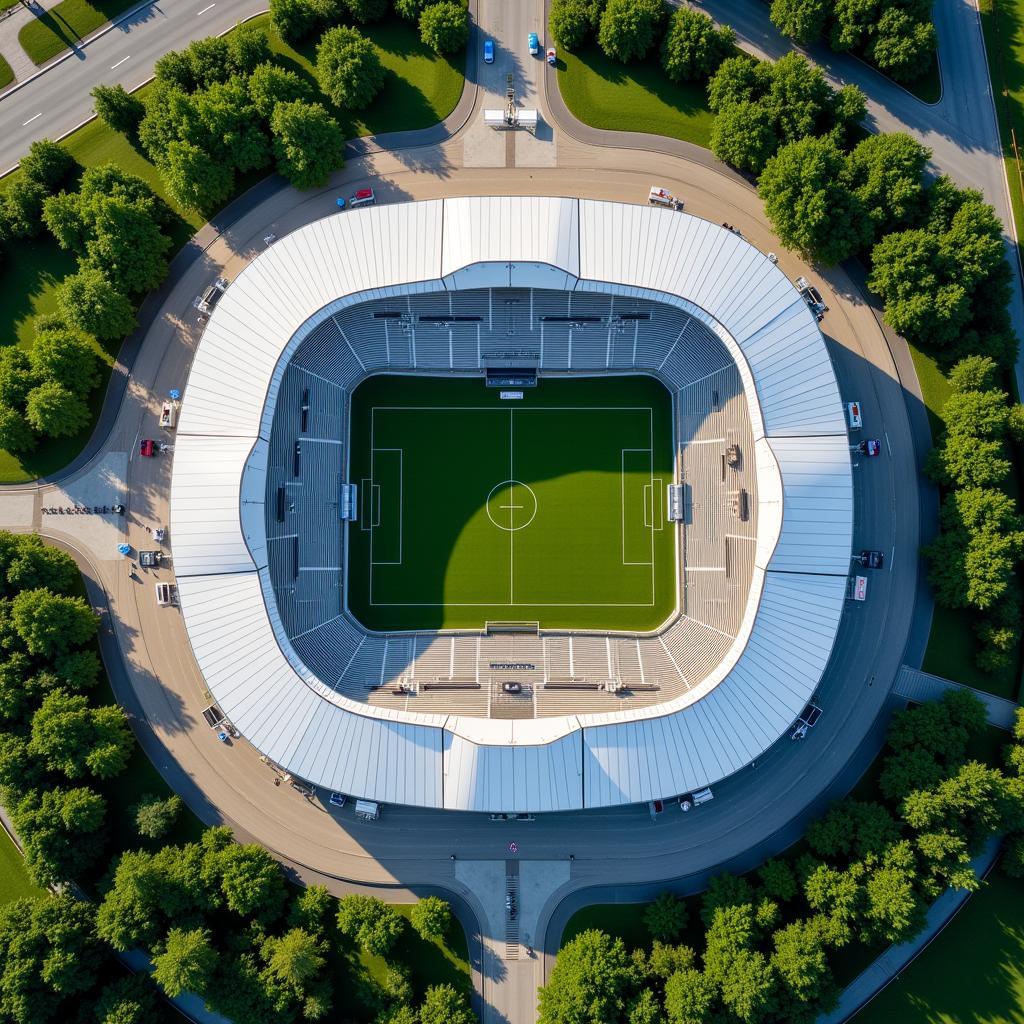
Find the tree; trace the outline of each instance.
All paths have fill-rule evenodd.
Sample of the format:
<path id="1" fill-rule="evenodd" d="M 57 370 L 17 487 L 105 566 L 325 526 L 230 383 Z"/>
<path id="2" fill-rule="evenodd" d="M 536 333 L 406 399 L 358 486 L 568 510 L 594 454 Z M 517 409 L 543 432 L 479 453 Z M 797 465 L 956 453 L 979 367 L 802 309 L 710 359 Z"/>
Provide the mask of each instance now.
<path id="1" fill-rule="evenodd" d="M 829 1008 L 835 1001 L 837 990 L 828 961 L 822 928 L 815 919 L 795 921 L 776 931 L 772 937 L 774 950 L 771 956 L 771 966 L 786 990 L 787 1003 L 792 1000 L 812 1008 L 810 1019 L 816 1018 L 818 1010 Z M 792 1012 L 788 1017 L 793 1020 L 798 1019 L 798 1013 Z"/>
<path id="2" fill-rule="evenodd" d="M 37 438 L 25 417 L 20 411 L 5 404 L 0 404 L 0 448 L 15 453 L 24 453 L 32 450 L 37 445 Z"/>
<path id="3" fill-rule="evenodd" d="M 670 942 L 678 938 L 686 926 L 688 915 L 685 903 L 669 892 L 663 892 L 645 908 L 643 917 L 645 926 L 653 939 Z"/>
<path id="4" fill-rule="evenodd" d="M 98 624 L 96 615 L 82 598 L 57 595 L 43 589 L 18 592 L 12 601 L 11 616 L 14 628 L 30 653 L 47 657 L 55 657 L 89 641 L 95 634 Z"/>
<path id="5" fill-rule="evenodd" d="M 736 168 L 760 174 L 768 160 L 778 148 L 778 140 L 775 133 L 772 115 L 765 105 L 759 103 L 745 102 L 728 108 L 717 115 L 712 128 L 711 149 L 718 158 Z"/>
<path id="6" fill-rule="evenodd" d="M 879 14 L 879 0 L 835 0 L 830 35 L 830 47 L 836 51 L 854 50 L 862 50 L 868 37 L 876 25 Z"/>
<path id="7" fill-rule="evenodd" d="M 337 922 L 340 930 L 355 941 L 360 948 L 373 955 L 385 956 L 403 931 L 404 920 L 396 911 L 375 897 L 359 895 L 349 895 L 339 899 Z"/>
<path id="8" fill-rule="evenodd" d="M 310 34 L 320 21 L 320 16 L 314 5 L 307 0 L 270 0 L 269 9 L 272 27 L 286 41 L 292 43 L 300 42 Z"/>
<path id="9" fill-rule="evenodd" d="M 261 947 L 260 953 L 266 964 L 268 972 L 277 980 L 291 989 L 300 997 L 306 985 L 317 977 L 325 962 L 326 943 L 301 929 L 293 928 L 280 937 L 268 937 Z"/>
<path id="10" fill-rule="evenodd" d="M 86 394 L 95 387 L 99 380 L 98 359 L 95 349 L 83 335 L 75 331 L 46 331 L 38 333 L 30 355 L 30 359 L 34 376 L 41 381 L 54 381 L 71 391 L 80 394 Z"/>
<path id="11" fill-rule="evenodd" d="M 823 0 L 772 0 L 770 11 L 770 20 L 781 32 L 803 46 L 817 41 L 822 35 L 828 20 L 831 4 Z"/>
<path id="12" fill-rule="evenodd" d="M 96 114 L 108 127 L 129 137 L 134 137 L 146 112 L 145 104 L 136 96 L 126 91 L 120 84 L 112 86 L 97 85 L 91 92 Z"/>
<path id="13" fill-rule="evenodd" d="M 165 835 L 171 828 L 183 809 L 183 802 L 179 796 L 173 794 L 164 799 L 146 793 L 130 810 L 135 821 L 137 830 L 140 835 L 157 840 Z"/>
<path id="14" fill-rule="evenodd" d="M 277 104 L 299 100 L 307 103 L 311 101 L 312 91 L 308 83 L 294 72 L 271 63 L 265 63 L 256 67 L 248 78 L 248 94 L 250 100 L 260 117 L 269 122 Z"/>
<path id="15" fill-rule="evenodd" d="M 32 718 L 32 735 L 29 751 L 42 759 L 49 770 L 61 772 L 70 779 L 79 778 L 88 772 L 99 778 L 110 778 L 124 770 L 133 748 L 134 742 L 122 710 L 114 705 L 91 708 L 85 696 L 58 688 L 48 693 Z"/>
<path id="16" fill-rule="evenodd" d="M 163 952 L 153 957 L 153 978 L 170 998 L 175 998 L 187 991 L 202 995 L 208 988 L 217 960 L 217 952 L 211 945 L 209 933 L 204 929 L 183 930 L 178 928 L 172 928 L 166 937 Z"/>
<path id="17" fill-rule="evenodd" d="M 757 871 L 762 893 L 769 898 L 781 902 L 787 902 L 791 900 L 797 895 L 799 888 L 792 868 L 787 861 L 778 859 L 769 859 Z"/>
<path id="18" fill-rule="evenodd" d="M 254 917 L 265 922 L 274 920 L 279 916 L 287 895 L 279 864 L 263 847 L 253 844 L 230 843 L 207 857 L 208 861 L 219 878 L 219 887 L 230 910 L 247 917 Z"/>
<path id="19" fill-rule="evenodd" d="M 722 1004 L 742 1021 L 757 1021 L 763 1018 L 769 1006 L 775 983 L 772 965 L 763 953 L 752 948 L 756 934 L 756 927 L 753 909 L 750 904 L 735 906 L 722 906 L 715 911 L 706 935 L 705 970 L 708 978 L 719 984 Z"/>
<path id="20" fill-rule="evenodd" d="M 33 238 L 39 234 L 42 224 L 41 216 L 44 204 L 48 194 L 46 188 L 38 182 L 26 177 L 19 176 L 0 194 L 0 222 L 4 236 L 13 240 Z"/>
<path id="21" fill-rule="evenodd" d="M 868 53 L 880 69 L 899 82 L 911 82 L 926 74 L 934 61 L 937 42 L 935 28 L 929 20 L 916 21 L 907 12 L 896 7 L 890 7 L 882 13 Z"/>
<path id="22" fill-rule="evenodd" d="M 366 107 L 383 87 L 385 72 L 374 44 L 356 29 L 342 26 L 330 29 L 324 33 L 316 49 L 315 73 L 322 90 L 338 107 L 348 110 L 358 110 Z"/>
<path id="23" fill-rule="evenodd" d="M 188 141 L 176 141 L 169 144 L 161 164 L 161 174 L 168 193 L 182 206 L 199 211 L 206 211 L 214 209 L 221 205 L 234 188 L 234 174 L 230 167 L 213 159 L 201 148 Z"/>
<path id="24" fill-rule="evenodd" d="M 922 183 L 926 166 L 932 151 L 904 133 L 881 133 L 868 136 L 857 145 L 847 159 L 846 178 L 871 220 L 876 238 L 886 233 L 911 226 L 923 213 L 925 196 Z"/>
<path id="25" fill-rule="evenodd" d="M 452 917 L 450 905 L 444 900 L 436 896 L 428 896 L 419 900 L 412 908 L 410 915 L 410 920 L 417 933 L 428 942 L 443 939 L 451 926 Z"/>
<path id="26" fill-rule="evenodd" d="M 836 95 L 827 83 L 822 69 L 797 53 L 789 53 L 769 67 L 770 84 L 764 100 L 774 115 L 777 134 L 782 142 L 792 142 L 830 129 L 834 123 Z"/>
<path id="27" fill-rule="evenodd" d="M 248 84 L 244 78 L 236 75 L 225 82 L 218 82 L 195 95 L 195 111 L 202 129 L 202 139 L 194 140 L 215 160 L 243 173 L 265 167 L 270 162 L 270 146 L 255 108 L 249 99 Z"/>
<path id="28" fill-rule="evenodd" d="M 549 28 L 554 39 L 558 45 L 570 51 L 576 51 L 595 33 L 600 15 L 601 4 L 595 0 L 553 0 L 549 17 Z"/>
<path id="29" fill-rule="evenodd" d="M 224 82 L 233 72 L 233 65 L 228 40 L 220 36 L 207 36 L 192 41 L 181 54 L 188 60 L 193 86 L 198 90 L 206 89 L 218 83 Z"/>
<path id="30" fill-rule="evenodd" d="M 601 1024 L 618 1019 L 625 1008 L 631 970 L 629 958 L 622 940 L 596 930 L 588 930 L 575 937 L 561 949 L 546 986 L 539 989 L 539 1024 Z"/>
<path id="31" fill-rule="evenodd" d="M 258 67 L 271 60 L 273 56 L 267 34 L 263 29 L 253 24 L 237 24 L 227 36 L 227 57 L 230 70 L 233 75 L 246 76 Z"/>
<path id="32" fill-rule="evenodd" d="M 424 8 L 419 20 L 420 37 L 423 43 L 439 54 L 451 54 L 461 51 L 466 45 L 469 31 L 468 12 L 467 8 L 456 0 L 443 0 L 430 4 Z"/>
<path id="33" fill-rule="evenodd" d="M 320 935 L 324 933 L 329 921 L 335 912 L 335 901 L 325 886 L 307 886 L 299 892 L 289 916 L 289 924 L 293 927 L 298 927 L 312 934 Z"/>
<path id="34" fill-rule="evenodd" d="M 711 1019 L 711 1012 L 718 994 L 718 985 L 703 972 L 693 967 L 674 972 L 666 981 L 664 999 L 666 1013 L 670 1024 L 703 1024 Z"/>
<path id="35" fill-rule="evenodd" d="M 102 796 L 87 788 L 81 787 L 73 789 L 28 790 L 11 810 L 11 820 L 24 846 L 26 866 L 33 881 L 39 886 L 50 886 L 70 881 L 92 867 L 103 851 L 104 839 L 102 828 L 106 811 L 106 803 Z"/>
<path id="36" fill-rule="evenodd" d="M 300 190 L 324 185 L 332 172 L 344 165 L 344 132 L 321 104 L 297 100 L 277 104 L 272 115 L 273 148 L 278 172 Z"/>
<path id="37" fill-rule="evenodd" d="M 110 339 L 123 337 L 131 332 L 137 324 L 132 304 L 126 295 L 116 289 L 98 269 L 83 270 L 66 278 L 57 289 L 56 299 L 58 308 L 61 314 L 73 328 L 90 333 L 101 339 Z"/>
<path id="38" fill-rule="evenodd" d="M 159 1018 L 160 1012 L 156 987 L 145 972 L 115 979 L 103 987 L 96 998 L 94 1013 L 98 1024 L 146 1024 Z"/>
<path id="39" fill-rule="evenodd" d="M 723 61 L 708 83 L 708 103 L 712 112 L 719 114 L 740 104 L 758 102 L 769 90 L 773 75 L 772 66 L 767 62 L 757 61 L 744 54 L 740 54 Z"/>
<path id="40" fill-rule="evenodd" d="M 420 1024 L 476 1024 L 476 1018 L 467 1004 L 464 996 L 449 984 L 428 986 L 419 1013 Z"/>
<path id="41" fill-rule="evenodd" d="M 999 367 L 991 357 L 980 355 L 972 355 L 957 362 L 947 373 L 947 379 L 950 387 L 954 392 L 967 391 L 988 391 L 997 387 Z"/>
<path id="42" fill-rule="evenodd" d="M 86 243 L 86 258 L 80 262 L 80 270 L 95 266 L 116 286 L 129 293 L 143 293 L 158 286 L 167 274 L 168 267 L 166 254 L 172 240 L 162 232 L 150 212 L 123 198 L 109 197 L 97 205 L 93 219 L 93 237 Z"/>
<path id="43" fill-rule="evenodd" d="M 22 178 L 40 184 L 51 195 L 68 182 L 79 168 L 77 161 L 63 146 L 48 139 L 41 139 L 31 144 L 28 154 L 21 159 L 20 166 Z"/>
<path id="44" fill-rule="evenodd" d="M 401 17 L 418 23 L 419 17 L 423 9 L 431 0 L 394 0 L 394 9 Z"/>
<path id="45" fill-rule="evenodd" d="M 94 932 L 94 908 L 90 903 L 77 900 L 68 894 L 54 895 L 47 894 L 36 898 L 16 900 L 0 907 L 0 1016 L 17 1024 L 35 1024 L 56 1019 L 69 1020 L 74 1017 L 76 998 L 93 989 L 106 955 Z"/>
<path id="46" fill-rule="evenodd" d="M 0 404 L 12 407 L 20 406 L 35 383 L 28 355 L 21 349 L 13 345 L 0 347 Z"/>
<path id="47" fill-rule="evenodd" d="M 669 79 L 676 82 L 701 80 L 711 76 L 733 49 L 735 34 L 727 25 L 718 30 L 710 17 L 704 13 L 685 6 L 677 9 L 671 17 L 668 30 L 663 40 L 661 53 L 662 65 Z"/>
<path id="48" fill-rule="evenodd" d="M 174 141 L 195 139 L 200 129 L 194 100 L 185 87 L 169 81 L 163 81 L 158 77 L 147 93 L 145 102 L 146 114 L 139 126 L 138 133 L 139 142 L 150 158 L 159 165 L 165 160 L 168 146 Z"/>
<path id="49" fill-rule="evenodd" d="M 655 43 L 665 15 L 663 0 L 608 0 L 600 19 L 598 34 L 598 44 L 607 56 L 625 63 L 645 57 Z"/>

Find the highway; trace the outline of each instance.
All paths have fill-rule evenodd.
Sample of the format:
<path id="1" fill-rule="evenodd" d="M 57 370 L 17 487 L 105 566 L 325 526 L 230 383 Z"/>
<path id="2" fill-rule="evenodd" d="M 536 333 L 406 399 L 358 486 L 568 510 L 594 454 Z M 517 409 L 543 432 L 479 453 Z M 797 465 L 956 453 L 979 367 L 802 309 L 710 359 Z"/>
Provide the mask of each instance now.
<path id="1" fill-rule="evenodd" d="M 125 347 L 95 440 L 72 468 L 44 484 L 0 490 L 0 526 L 37 530 L 73 551 L 83 567 L 92 599 L 104 612 L 102 649 L 117 697 L 130 713 L 137 736 L 163 775 L 205 822 L 228 822 L 242 839 L 258 839 L 302 879 L 328 880 L 337 893 L 366 885 L 388 887 L 396 900 L 439 887 L 456 894 L 479 924 L 478 979 L 487 1021 L 531 1021 L 546 959 L 504 960 L 502 892 L 485 880 L 502 875 L 510 858 L 522 873 L 522 942 L 553 953 L 563 916 L 604 887 L 613 898 L 638 898 L 666 886 L 693 892 L 712 871 L 747 868 L 798 839 L 808 818 L 849 788 L 879 749 L 890 685 L 901 663 L 920 664 L 930 619 L 927 595 L 920 590 L 920 524 L 934 519 L 934 496 L 919 490 L 917 468 L 927 443 L 927 425 L 905 344 L 885 334 L 852 275 L 840 267 L 821 274 L 778 246 L 751 185 L 701 150 L 668 140 L 588 129 L 567 116 L 547 67 L 525 55 L 526 34 L 545 22 L 540 4 L 480 0 L 477 17 L 498 45 L 495 65 L 484 66 L 473 46 L 468 87 L 448 140 L 431 131 L 389 141 L 387 150 L 369 145 L 324 190 L 300 194 L 271 178 L 222 214 L 174 264 L 172 276 L 144 307 L 141 328 Z M 221 745 L 200 718 L 208 698 L 176 611 L 155 607 L 151 585 L 170 571 L 130 580 L 115 551 L 118 540 L 147 547 L 146 527 L 167 522 L 170 459 L 137 459 L 137 438 L 156 435 L 160 401 L 170 388 L 183 386 L 199 334 L 191 301 L 217 275 L 233 279 L 271 232 L 279 235 L 334 211 L 334 194 L 371 182 L 384 202 L 472 194 L 560 194 L 642 203 L 653 180 L 683 195 L 688 211 L 718 223 L 727 219 L 760 249 L 775 251 L 790 278 L 804 272 L 821 284 L 832 309 L 823 324 L 844 395 L 862 401 L 866 435 L 884 437 L 886 453 L 855 468 L 856 548 L 877 547 L 887 552 L 887 567 L 871 576 L 869 601 L 848 609 L 818 698 L 826 713 L 805 743 L 782 739 L 759 762 L 716 786 L 714 802 L 685 817 L 669 810 L 653 821 L 644 806 L 544 817 L 528 823 L 492 823 L 484 816 L 388 807 L 377 823 L 357 822 L 349 806 L 338 812 L 275 783 L 272 773 L 245 742 Z M 483 131 L 479 111 L 503 96 L 507 70 L 514 70 L 523 102 L 540 107 L 547 126 L 534 139 Z M 39 513 L 44 506 L 114 500 L 123 495 L 129 512 L 123 525 L 79 517 L 55 523 Z M 187 42 L 163 37 L 163 49 Z"/>

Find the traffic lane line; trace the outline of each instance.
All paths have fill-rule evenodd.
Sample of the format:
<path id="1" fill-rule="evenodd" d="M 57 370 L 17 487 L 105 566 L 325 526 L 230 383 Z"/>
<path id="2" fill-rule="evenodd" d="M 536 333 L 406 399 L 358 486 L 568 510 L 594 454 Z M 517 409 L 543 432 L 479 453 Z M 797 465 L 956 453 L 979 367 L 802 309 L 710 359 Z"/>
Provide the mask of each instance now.
<path id="1" fill-rule="evenodd" d="M 197 13 L 197 17 L 205 13 L 215 7 L 217 3 L 212 3 L 198 12 Z"/>
<path id="2" fill-rule="evenodd" d="M 129 59 L 130 59 L 130 55 L 123 58 L 111 66 L 111 70 L 114 70 Z"/>
<path id="3" fill-rule="evenodd" d="M 22 124 L 23 127 L 31 123 L 39 117 L 42 116 L 42 112 L 40 112 L 35 115 Z"/>

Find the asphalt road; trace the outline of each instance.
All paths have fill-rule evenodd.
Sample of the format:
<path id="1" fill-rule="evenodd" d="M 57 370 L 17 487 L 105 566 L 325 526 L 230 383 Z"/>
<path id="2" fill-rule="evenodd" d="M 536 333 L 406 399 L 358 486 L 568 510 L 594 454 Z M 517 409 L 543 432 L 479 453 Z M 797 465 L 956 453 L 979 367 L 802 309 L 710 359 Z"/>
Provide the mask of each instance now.
<path id="1" fill-rule="evenodd" d="M 921 506 L 917 472 L 923 414 L 904 346 L 895 338 L 888 342 L 852 275 L 840 267 L 815 277 L 832 309 L 824 323 L 844 396 L 863 402 L 866 435 L 884 437 L 884 455 L 856 467 L 856 545 L 882 548 L 889 558 L 886 570 L 871 575 L 869 601 L 844 615 L 832 660 L 818 695 L 826 713 L 804 744 L 782 739 L 756 764 L 715 786 L 716 801 L 687 816 L 669 811 L 653 822 L 643 806 L 551 816 L 525 824 L 490 823 L 485 816 L 388 807 L 380 821 L 368 825 L 274 785 L 271 773 L 244 742 L 225 748 L 201 722 L 205 691 L 177 613 L 153 605 L 152 576 L 130 581 L 107 545 L 94 546 L 73 532 L 74 521 L 46 534 L 76 550 L 99 606 L 109 605 L 102 645 L 116 694 L 132 715 L 136 732 L 157 767 L 204 821 L 230 823 L 242 838 L 258 838 L 304 879 L 330 879 L 335 892 L 365 885 L 390 886 L 396 899 L 422 887 L 441 887 L 462 897 L 481 922 L 480 902 L 495 894 L 471 892 L 456 880 L 452 853 L 461 861 L 503 861 L 514 838 L 520 860 L 564 863 L 573 855 L 570 880 L 542 907 L 532 908 L 540 936 L 558 936 L 556 908 L 564 900 L 593 902 L 593 887 L 615 886 L 610 895 L 641 897 L 656 887 L 696 888 L 713 869 L 748 867 L 789 845 L 828 800 L 848 789 L 879 748 L 890 684 L 900 663 L 920 659 L 929 623 L 917 600 Z M 563 194 L 641 202 L 654 179 L 681 193 L 693 214 L 736 224 L 754 244 L 777 252 L 788 275 L 813 272 L 774 239 L 752 187 L 704 152 L 664 139 L 597 132 L 566 119 L 543 67 L 528 81 L 555 135 L 557 167 L 464 167 L 465 141 L 474 124 L 443 144 L 374 153 L 372 146 L 317 194 L 299 194 L 273 181 L 224 216 L 175 262 L 173 277 L 148 301 L 146 324 L 126 348 L 120 385 L 90 458 L 37 494 L 36 505 L 54 503 L 54 488 L 71 495 L 104 471 L 102 460 L 110 452 L 133 453 L 140 431 L 155 432 L 160 396 L 184 382 L 198 336 L 191 299 L 215 276 L 234 277 L 271 230 L 279 235 L 333 211 L 334 191 L 371 181 L 385 202 L 461 194 Z M 124 536 L 135 546 L 146 545 L 145 524 L 166 523 L 170 461 L 131 459 L 128 468 L 129 511 Z M 480 955 L 487 1019 L 533 1020 L 533 990 L 543 976 L 533 960 L 512 970 Z M 507 52 L 526 53 L 523 26 L 503 4 L 505 22 L 495 36 Z M 473 66 L 469 80 L 484 82 L 502 70 Z M 480 19 L 487 23 L 490 0 L 481 0 Z M 524 3 L 520 13 L 535 18 L 540 10 Z"/>
<path id="2" fill-rule="evenodd" d="M 69 56 L 0 99 L 0 135 L 4 169 L 12 167 L 35 139 L 59 137 L 92 116 L 92 103 L 89 93 L 97 85 L 121 85 L 131 90 L 150 78 L 155 61 L 168 51 L 182 48 L 194 39 L 223 32 L 236 23 L 268 8 L 265 0 L 166 0 L 140 5 L 131 15 L 85 46 L 76 46 Z"/>

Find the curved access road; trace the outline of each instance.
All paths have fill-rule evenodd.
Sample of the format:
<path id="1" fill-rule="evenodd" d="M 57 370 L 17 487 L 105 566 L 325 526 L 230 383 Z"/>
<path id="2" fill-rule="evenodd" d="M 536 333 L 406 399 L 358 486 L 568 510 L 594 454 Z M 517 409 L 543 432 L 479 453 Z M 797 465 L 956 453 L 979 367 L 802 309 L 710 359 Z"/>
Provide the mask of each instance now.
<path id="1" fill-rule="evenodd" d="M 805 744 L 782 739 L 759 762 L 715 787 L 715 802 L 687 816 L 667 811 L 654 821 L 643 806 L 549 816 L 525 824 L 491 823 L 485 816 L 389 807 L 377 823 L 356 822 L 349 806 L 339 811 L 274 783 L 274 774 L 245 742 L 221 745 L 200 717 L 208 698 L 177 612 L 154 605 L 153 582 L 172 578 L 172 567 L 130 577 L 115 545 L 149 546 L 147 528 L 166 523 L 171 459 L 138 459 L 138 437 L 158 437 L 159 403 L 170 388 L 183 386 L 199 335 L 192 300 L 217 275 L 232 279 L 264 246 L 263 240 L 333 212 L 336 193 L 371 182 L 384 202 L 470 194 L 559 194 L 642 202 L 653 180 L 684 195 L 689 212 L 736 225 L 754 245 L 777 252 L 788 275 L 814 272 L 775 240 L 752 187 L 706 154 L 663 139 L 593 135 L 559 108 L 546 66 L 525 56 L 525 33 L 542 28 L 543 7 L 481 0 L 479 20 L 498 44 L 496 64 L 472 68 L 473 108 L 466 126 L 441 144 L 424 135 L 391 142 L 393 149 L 370 145 L 321 192 L 297 193 L 276 179 L 263 184 L 203 232 L 177 261 L 169 282 L 147 302 L 144 325 L 130 344 L 100 432 L 84 460 L 52 481 L 0 492 L 0 525 L 40 532 L 77 552 L 103 620 L 102 646 L 116 694 L 131 714 L 137 734 L 157 768 L 204 821 L 230 823 L 241 836 L 262 842 L 303 878 L 330 879 L 336 892 L 363 885 L 390 887 L 396 899 L 423 887 L 439 886 L 463 898 L 481 926 L 477 961 L 487 1020 L 531 1021 L 543 961 L 530 958 L 523 947 L 544 946 L 547 924 L 560 901 L 594 887 L 625 886 L 694 888 L 714 869 L 743 869 L 789 845 L 828 801 L 848 789 L 879 748 L 890 685 L 901 662 L 920 662 L 929 625 L 916 600 L 922 496 L 917 485 L 923 411 L 898 341 L 892 349 L 852 275 L 842 268 L 815 275 L 832 309 L 824 324 L 843 394 L 861 400 L 868 430 L 885 440 L 884 457 L 861 463 L 855 472 L 856 547 L 879 547 L 887 553 L 886 570 L 872 575 L 870 601 L 848 609 L 819 698 L 826 712 Z M 500 136 L 482 128 L 480 112 L 515 68 L 524 102 L 540 107 L 547 126 L 535 136 Z M 506 872 L 518 872 L 521 897 L 519 945 L 506 960 L 502 888 Z M 124 516 L 43 516 L 42 507 L 108 504 L 121 499 L 128 505 Z M 592 903 L 594 892 L 574 898 Z"/>

